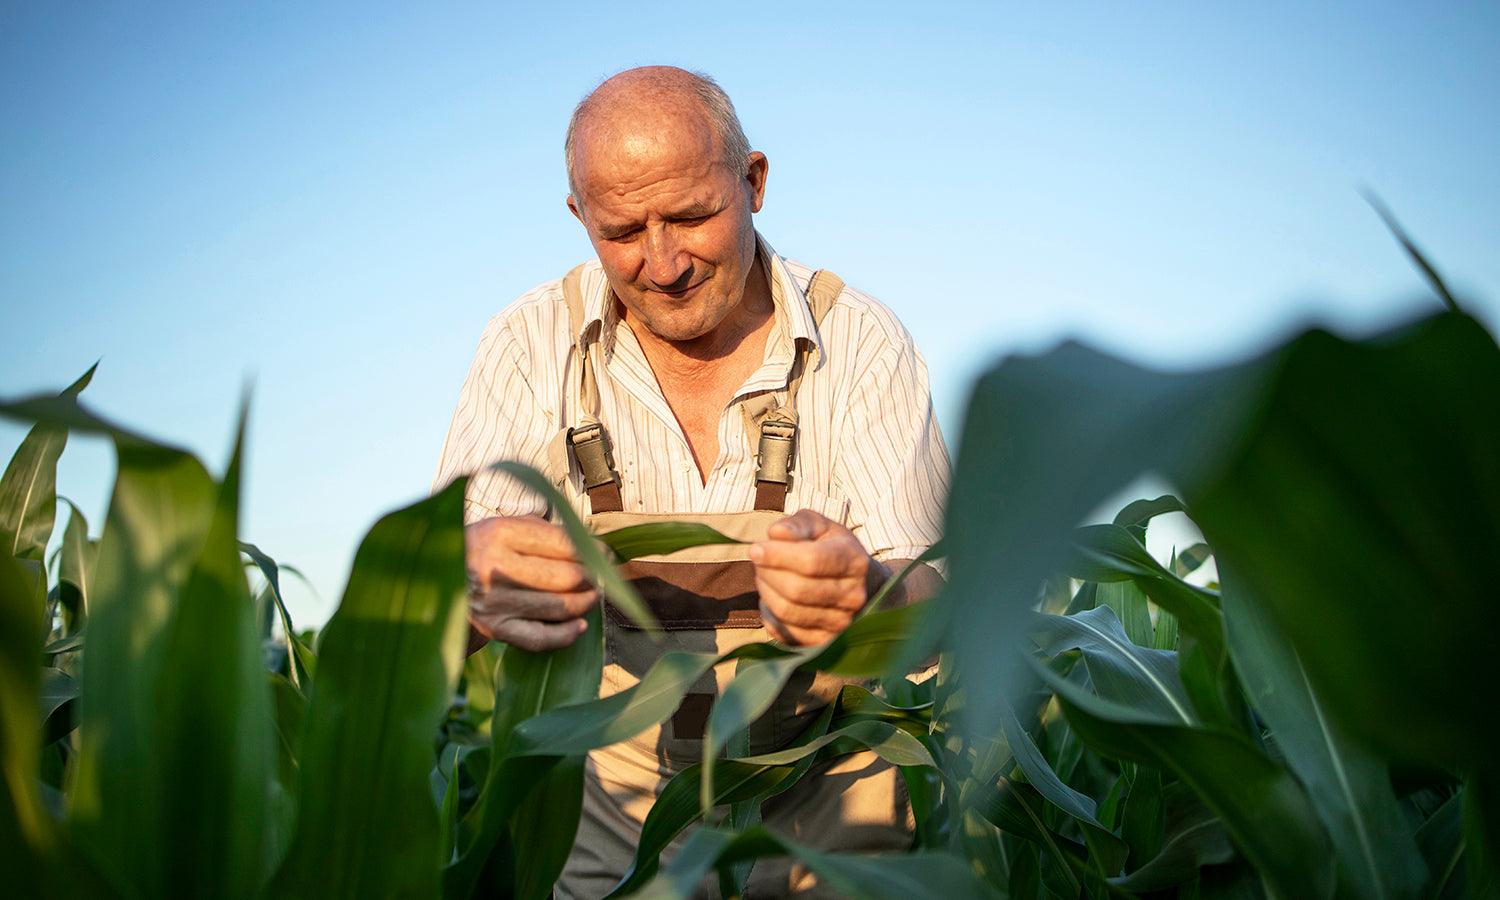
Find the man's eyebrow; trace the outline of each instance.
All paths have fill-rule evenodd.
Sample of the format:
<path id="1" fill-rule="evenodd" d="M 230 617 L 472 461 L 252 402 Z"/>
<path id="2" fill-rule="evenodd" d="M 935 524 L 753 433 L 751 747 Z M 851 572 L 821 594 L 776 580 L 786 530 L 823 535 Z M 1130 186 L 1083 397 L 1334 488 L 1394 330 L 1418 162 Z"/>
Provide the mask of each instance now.
<path id="1" fill-rule="evenodd" d="M 598 223 L 598 231 L 602 234 L 607 236 L 611 235 L 624 234 L 634 230 L 639 227 L 639 223 L 633 222 L 604 222 Z"/>
<path id="2" fill-rule="evenodd" d="M 682 219 L 702 218 L 713 214 L 719 210 L 719 206 L 711 201 L 703 200 L 693 202 L 674 211 L 673 218 Z"/>

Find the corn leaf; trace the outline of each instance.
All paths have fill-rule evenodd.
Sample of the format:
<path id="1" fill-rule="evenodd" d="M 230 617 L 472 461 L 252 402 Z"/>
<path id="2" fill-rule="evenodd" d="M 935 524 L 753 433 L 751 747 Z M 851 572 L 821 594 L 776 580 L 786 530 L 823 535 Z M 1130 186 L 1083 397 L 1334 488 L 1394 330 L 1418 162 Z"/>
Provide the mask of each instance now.
<path id="1" fill-rule="evenodd" d="M 53 844 L 53 829 L 41 801 L 39 771 L 38 712 L 41 677 L 37 649 L 43 633 L 42 608 L 35 603 L 33 585 L 12 557 L 0 553 L 0 851 L 9 888 L 22 896 L 41 895 L 46 866 L 45 855 Z"/>
<path id="2" fill-rule="evenodd" d="M 68 506 L 70 511 L 60 550 L 60 561 L 58 569 L 58 583 L 65 631 L 71 634 L 80 631 L 86 622 L 88 604 L 92 588 L 93 572 L 97 556 L 98 542 L 89 538 L 87 520 L 81 511 L 69 500 L 60 497 Z"/>
<path id="3" fill-rule="evenodd" d="M 565 754 L 539 778 L 510 815 L 510 834 L 514 850 L 515 894 L 523 900 L 540 900 L 549 896 L 573 845 L 581 813 L 584 784 L 584 754 Z M 544 653 L 530 653 L 515 647 L 506 648 L 497 671 L 496 711 L 506 708 L 518 719 L 529 718 L 550 709 L 587 702 L 598 696 L 604 656 L 602 612 L 596 605 L 587 618 L 588 630 L 568 648 Z M 515 734 L 497 722 L 491 724 L 496 758 L 510 751 L 505 739 Z M 504 766 L 491 777 L 502 781 L 513 776 Z"/>
<path id="4" fill-rule="evenodd" d="M 598 539 L 613 551 L 620 563 L 646 555 L 668 554 L 695 546 L 714 544 L 736 544 L 742 542 L 729 537 L 706 525 L 688 522 L 662 522 L 628 526 L 598 535 Z"/>
<path id="5" fill-rule="evenodd" d="M 1262 606 L 1240 593 L 1233 578 L 1225 580 L 1224 601 L 1232 657 L 1258 713 L 1272 729 L 1280 755 L 1305 785 L 1333 840 L 1341 878 L 1352 896 L 1383 898 L 1416 896 L 1428 874 L 1417 847 L 1414 831 L 1392 790 L 1388 768 L 1364 748 L 1349 740 L 1339 724 L 1331 721 L 1311 683 L 1299 655 L 1269 620 Z"/>
<path id="6" fill-rule="evenodd" d="M 981 898 L 997 896 L 987 885 L 977 879 L 960 858 L 944 853 L 926 852 L 873 856 L 824 853 L 758 826 L 738 834 L 705 827 L 694 832 L 678 856 L 636 896 L 657 900 L 694 897 L 699 882 L 716 868 L 747 859 L 786 855 L 793 856 L 815 874 L 821 884 L 838 894 L 880 900 L 905 900 L 920 896 L 940 896 Z"/>
<path id="7" fill-rule="evenodd" d="M 1286 768 L 1270 759 L 1241 734 L 1184 723 L 1178 715 L 1097 695 L 1035 663 L 1032 669 L 1054 689 L 1071 726 L 1095 751 L 1126 761 L 1161 767 L 1192 785 L 1207 805 L 1218 815 L 1240 849 L 1258 869 L 1272 894 L 1279 896 L 1330 897 L 1334 879 L 1329 838 L 1304 788 Z"/>
<path id="8" fill-rule="evenodd" d="M 1156 470 L 1174 484 L 1223 565 L 1234 570 L 1298 651 L 1330 718 L 1387 756 L 1467 768 L 1492 768 L 1500 720 L 1487 713 L 1484 692 L 1451 689 L 1453 684 L 1486 684 L 1492 588 L 1485 573 L 1500 536 L 1500 353 L 1483 327 L 1464 315 L 1444 313 L 1371 340 L 1354 343 L 1314 330 L 1249 363 L 1176 375 L 1148 371 L 1072 343 L 1039 358 L 1010 358 L 981 378 L 966 414 L 948 511 L 950 581 L 934 617 L 954 652 L 964 682 L 1014 690 L 995 636 L 1016 635 L 1045 576 L 1066 565 L 1072 524 L 1143 471 Z M 963 724 L 975 734 L 991 733 L 998 722 L 999 697 L 972 696 Z M 1422 615 L 1410 615 L 1412 598 L 1427 598 Z M 1185 634 L 1194 631 L 1181 609 L 1173 609 Z"/>
<path id="9" fill-rule="evenodd" d="M 654 615 L 639 595 L 600 548 L 594 536 L 590 533 L 566 500 L 539 471 L 520 463 L 505 461 L 493 464 L 491 468 L 502 471 L 534 490 L 546 499 L 575 546 L 580 562 L 588 572 L 594 582 L 622 612 L 648 632 L 657 632 L 660 627 Z"/>
<path id="10" fill-rule="evenodd" d="M 28 412 L 60 426 L 105 433 L 115 440 L 119 468 L 99 549 L 89 628 L 91 648 L 82 674 L 78 721 L 87 738 L 81 745 L 70 813 L 73 833 L 107 880 L 122 890 L 149 896 L 166 894 L 177 877 L 175 863 L 156 851 L 175 829 L 174 815 L 189 814 L 192 792 L 207 787 L 195 777 L 211 769 L 254 779 L 255 773 L 235 766 L 246 759 L 219 757 L 180 773 L 164 757 L 170 728 L 164 717 L 166 694 L 180 688 L 172 682 L 168 650 L 173 618 L 195 567 L 213 567 L 212 551 L 206 543 L 223 492 L 191 454 L 152 442 L 96 418 L 70 398 L 30 403 Z M 233 734 L 242 696 L 224 696 L 224 705 L 203 711 L 214 719 L 213 725 Z M 227 864 L 247 848 L 231 843 L 213 858 Z M 201 639 L 195 653 L 217 661 L 219 652 Z M 252 802 L 246 813 L 255 822 L 258 807 Z M 253 891 L 259 882 L 254 876 L 243 889 Z M 233 618 L 233 598 L 222 601 Z M 209 833 L 222 834 L 209 823 L 203 823 Z M 225 789 L 240 787 L 238 776 Z"/>
<path id="11" fill-rule="evenodd" d="M 438 892 L 439 821 L 426 784 L 433 753 L 433 734 L 445 712 L 462 663 L 465 630 L 462 479 L 432 497 L 381 518 L 361 543 L 343 600 L 323 633 L 301 746 L 300 805 L 292 845 L 273 887 L 273 893 L 320 897 L 358 897 L 402 894 L 432 896 Z"/>
<path id="12" fill-rule="evenodd" d="M 217 496 L 201 550 L 180 590 L 161 644 L 162 679 L 155 690 L 158 724 L 155 765 L 162 777 L 163 830 L 159 846 L 173 847 L 166 884 L 185 896 L 258 897 L 266 877 L 265 863 L 269 813 L 267 787 L 273 772 L 271 709 L 251 599 L 236 545 L 244 421 L 243 412 L 234 451 Z M 85 678 L 93 662 L 92 655 L 85 667 Z"/>
<path id="13" fill-rule="evenodd" d="M 41 420 L 28 432 L 0 478 L 0 554 L 22 559 L 42 561 L 54 525 L 56 508 L 56 466 L 67 441 L 67 428 L 62 424 Z M 60 394 L 59 398 L 75 398 L 88 384 L 96 368 L 96 364 Z"/>
<path id="14" fill-rule="evenodd" d="M 1027 782 L 1042 796 L 1059 809 L 1076 820 L 1092 835 L 1097 847 L 1097 856 L 1123 859 L 1124 847 L 1118 838 L 1100 822 L 1097 816 L 1097 805 L 1092 798 L 1066 784 L 1051 767 L 1031 736 L 1023 727 L 1014 710 L 1008 706 L 1003 710 L 1002 728 L 1009 750 Z M 1104 869 L 1115 869 L 1112 864 Z"/>
<path id="15" fill-rule="evenodd" d="M 283 642 L 287 650 L 289 680 L 294 687 L 305 693 L 311 677 L 310 672 L 315 665 L 315 657 L 312 651 L 299 639 L 282 595 L 280 583 L 280 566 L 270 557 L 253 544 L 240 541 L 238 550 L 251 558 L 264 577 L 281 624 L 283 633 Z"/>
<path id="16" fill-rule="evenodd" d="M 1050 656 L 1072 648 L 1080 650 L 1095 688 L 1100 695 L 1138 709 L 1167 717 L 1187 726 L 1198 722 L 1177 671 L 1177 654 L 1138 646 L 1130 641 L 1110 607 L 1102 606 L 1069 616 L 1038 615 L 1032 635 L 1043 651 Z"/>
<path id="17" fill-rule="evenodd" d="M 1234 857 L 1234 849 L 1221 822 L 1207 807 L 1195 803 L 1188 806 L 1167 823 L 1165 836 L 1160 852 L 1126 875 L 1110 879 L 1110 884 L 1125 891 L 1140 893 L 1167 889 L 1193 880 L 1204 866 L 1227 863 Z"/>
<path id="18" fill-rule="evenodd" d="M 461 832 L 471 836 L 460 843 L 457 857 L 443 872 L 443 894 L 448 898 L 472 897 L 489 869 L 500 882 L 493 889 L 547 891 L 559 872 L 576 832 L 582 797 L 581 751 L 530 756 L 512 751 L 519 724 L 555 708 L 583 704 L 597 697 L 603 665 L 602 614 L 597 605 L 587 615 L 587 629 L 571 646 L 553 651 L 532 653 L 513 646 L 505 647 L 496 670 L 494 717 L 491 724 L 491 764 L 483 792 L 466 817 Z M 511 822 L 524 819 L 526 835 L 518 837 Z"/>
<path id="19" fill-rule="evenodd" d="M 44 746 L 66 735 L 74 726 L 76 701 L 80 691 L 78 682 L 66 672 L 52 667 L 43 667 L 41 671 L 40 714 L 42 726 L 42 742 Z"/>

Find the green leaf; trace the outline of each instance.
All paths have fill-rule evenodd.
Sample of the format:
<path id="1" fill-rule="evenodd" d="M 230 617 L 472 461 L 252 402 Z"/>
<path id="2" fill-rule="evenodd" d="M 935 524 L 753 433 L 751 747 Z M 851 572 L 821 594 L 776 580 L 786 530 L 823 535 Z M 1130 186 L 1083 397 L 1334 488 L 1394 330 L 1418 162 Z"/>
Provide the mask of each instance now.
<path id="1" fill-rule="evenodd" d="M 270 684 L 273 707 L 272 718 L 276 741 L 276 777 L 282 788 L 288 795 L 295 796 L 300 784 L 299 767 L 301 739 L 307 712 L 307 698 L 285 676 L 269 671 L 266 676 Z M 288 821 L 286 839 L 290 839 L 289 829 L 296 823 Z"/>
<path id="2" fill-rule="evenodd" d="M 63 653 L 77 651 L 84 645 L 85 631 L 76 631 L 63 637 L 56 639 L 43 646 L 43 656 L 53 656 Z"/>
<path id="3" fill-rule="evenodd" d="M 1460 308 L 1443 280 L 1436 270 L 1406 233 L 1387 206 L 1371 191 L 1362 191 L 1366 200 L 1381 218 L 1386 226 L 1447 308 L 1454 313 L 1461 313 Z"/>
<path id="4" fill-rule="evenodd" d="M 1190 725 L 1198 721 L 1191 708 L 1177 671 L 1176 654 L 1137 646 L 1130 641 L 1112 610 L 1102 606 L 1069 616 L 1037 616 L 1033 636 L 1044 652 L 1050 655 L 1073 649 L 1081 650 L 1091 679 L 1101 696 Z"/>
<path id="5" fill-rule="evenodd" d="M 576 754 L 563 757 L 543 776 L 512 813 L 510 832 L 515 854 L 516 895 L 520 898 L 548 898 L 572 848 L 580 817 L 584 785 L 584 755 Z M 604 656 L 602 615 L 597 607 L 587 616 L 588 630 L 568 648 L 536 655 L 510 646 L 502 657 L 496 697 L 497 710 L 503 705 L 519 709 L 519 715 L 535 715 L 546 710 L 584 702 L 598 697 Z M 503 740 L 496 740 L 493 753 L 501 753 Z M 505 779 L 509 773 L 503 769 L 495 777 Z M 492 734 L 501 734 L 495 723 Z"/>
<path id="6" fill-rule="evenodd" d="M 630 868 L 608 896 L 615 897 L 635 891 L 658 871 L 660 853 L 690 825 L 701 817 L 700 793 L 702 768 L 700 764 L 690 764 L 670 779 L 647 814 Z M 779 766 L 749 764 L 731 760 L 720 761 L 716 772 L 714 806 L 748 800 L 763 800 L 789 788 L 801 778 L 814 762 L 814 757 L 809 755 L 792 764 Z M 831 703 L 794 742 L 792 746 L 804 746 L 828 732 L 836 706 Z"/>
<path id="7" fill-rule="evenodd" d="M 1076 529 L 1074 539 L 1078 555 L 1070 565 L 1071 574 L 1082 579 L 1104 583 L 1129 579 L 1155 603 L 1178 618 L 1181 627 L 1199 640 L 1217 665 L 1225 656 L 1222 616 L 1217 595 L 1211 591 L 1185 582 L 1157 562 L 1138 539 L 1119 526 L 1101 525 Z"/>
<path id="8" fill-rule="evenodd" d="M 1048 763 L 1029 733 L 1023 728 L 1013 709 L 1007 705 L 1003 711 L 1002 728 L 1009 749 L 1029 784 L 1055 806 L 1084 825 L 1101 833 L 1097 836 L 1105 843 L 1119 843 L 1097 817 L 1097 805 L 1093 799 L 1065 784 Z"/>
<path id="9" fill-rule="evenodd" d="M 265 868 L 269 810 L 267 786 L 273 772 L 271 708 L 252 603 L 237 549 L 241 462 L 245 417 L 242 409 L 235 445 L 195 562 L 179 592 L 160 645 L 161 680 L 153 691 L 159 724 L 154 744 L 163 819 L 157 847 L 173 847 L 173 853 L 156 861 L 164 867 L 163 883 L 190 896 L 258 897 L 268 873 Z M 94 661 L 95 645 L 85 666 L 86 680 Z"/>
<path id="10" fill-rule="evenodd" d="M 530 892 L 550 890 L 572 846 L 581 808 L 584 750 L 530 756 L 518 740 L 520 724 L 549 711 L 583 704 L 596 709 L 603 662 L 602 613 L 597 605 L 586 615 L 587 629 L 570 647 L 535 654 L 510 645 L 504 649 L 496 673 L 494 716 L 491 726 L 492 750 L 490 772 L 480 798 L 465 818 L 463 831 L 473 837 L 460 845 L 457 858 L 443 873 L 443 892 L 448 898 L 470 897 L 498 853 L 511 855 L 505 861 L 511 890 Z"/>
<path id="11" fill-rule="evenodd" d="M 41 607 L 35 603 L 33 587 L 14 559 L 0 553 L 0 847 L 5 849 L 7 887 L 22 896 L 39 895 L 47 866 L 44 855 L 53 845 L 53 828 L 41 801 L 39 771 L 39 743 L 36 738 L 41 723 L 38 713 L 41 673 L 37 663 L 36 647 L 43 630 Z"/>
<path id="12" fill-rule="evenodd" d="M 1452 690 L 1452 684 L 1487 684 L 1493 591 L 1487 573 L 1500 530 L 1500 352 L 1484 328 L 1468 317 L 1447 312 L 1371 340 L 1353 343 L 1313 330 L 1254 360 L 1214 370 L 1167 374 L 1148 371 L 1073 344 L 1038 358 L 1011 358 L 981 378 L 964 420 L 947 521 L 950 580 L 936 615 L 966 683 L 1006 688 L 1007 656 L 997 652 L 996 636 L 1016 635 L 1042 581 L 1066 560 L 1065 542 L 1075 522 L 1143 471 L 1156 471 L 1176 487 L 1222 564 L 1233 570 L 1295 647 L 1331 718 L 1386 756 L 1465 769 L 1491 765 L 1500 729 L 1483 691 Z M 978 735 L 992 732 L 1000 698 L 970 697 L 963 722 Z M 1423 598 L 1423 614 L 1410 615 L 1413 598 Z"/>
<path id="13" fill-rule="evenodd" d="M 436 893 L 440 827 L 426 779 L 432 764 L 434 730 L 442 720 L 462 664 L 466 628 L 462 506 L 463 478 L 434 496 L 381 518 L 361 543 L 342 603 L 324 630 L 301 748 L 302 785 L 295 837 L 272 891 L 319 897 L 354 897 Z"/>
<path id="14" fill-rule="evenodd" d="M 1126 875 L 1109 880 L 1112 885 L 1125 891 L 1140 893 L 1167 889 L 1193 880 L 1204 866 L 1224 864 L 1236 855 L 1227 833 L 1218 819 L 1207 807 L 1194 802 L 1168 821 L 1160 852 Z"/>
<path id="15" fill-rule="evenodd" d="M 70 633 L 75 633 L 82 629 L 87 617 L 87 609 L 92 588 L 94 568 L 99 542 L 89 539 L 87 522 L 82 512 L 69 500 L 59 497 L 69 506 L 70 512 L 60 549 L 59 584 L 61 592 L 65 628 Z"/>
<path id="16" fill-rule="evenodd" d="M 25 437 L 0 478 L 0 554 L 23 559 L 42 561 L 54 525 L 56 506 L 56 466 L 67 440 L 67 428 L 56 423 L 43 421 L 34 426 Z M 98 363 L 57 396 L 62 399 L 72 400 L 89 384 Z M 0 412 L 19 411 L 19 404 L 0 404 Z"/>
<path id="17" fill-rule="evenodd" d="M 77 681 L 67 673 L 57 668 L 43 667 L 42 672 L 40 715 L 43 732 L 43 744 L 49 744 L 67 734 L 74 727 L 74 705 L 80 691 Z"/>
<path id="18" fill-rule="evenodd" d="M 6 412 L 33 417 L 48 425 L 102 433 L 115 440 L 119 469 L 100 548 L 90 630 L 95 643 L 83 672 L 79 722 L 87 737 L 79 752 L 71 818 L 77 840 L 116 888 L 151 896 L 176 884 L 193 893 L 212 889 L 225 897 L 257 894 L 263 873 L 262 832 L 270 745 L 264 690 L 250 606 L 233 548 L 238 499 L 239 441 L 222 485 L 216 485 L 195 457 L 116 427 L 90 413 L 68 394 L 7 405 Z M 187 863 L 155 852 L 161 846 L 179 847 Z M 226 807 L 237 810 L 237 820 L 221 815 Z M 215 635 L 215 645 L 204 642 L 203 634 Z"/>
<path id="19" fill-rule="evenodd" d="M 70 815 L 74 835 L 110 881 L 143 895 L 162 895 L 176 877 L 174 864 L 157 852 L 174 823 L 169 819 L 178 793 L 191 791 L 197 782 L 166 768 L 162 690 L 170 689 L 167 653 L 172 619 L 208 537 L 221 493 L 197 458 L 112 428 L 72 403 L 59 401 L 37 407 L 38 412 L 66 420 L 70 427 L 102 431 L 115 437 L 118 472 L 100 545 L 89 623 L 90 649 L 82 674 L 78 724 L 88 739 L 81 743 Z M 198 652 L 215 658 L 217 651 L 200 639 Z"/>
<path id="20" fill-rule="evenodd" d="M 1466 845 L 1463 832 L 1463 793 L 1459 791 L 1452 796 L 1420 826 L 1416 835 L 1416 840 L 1427 866 L 1429 877 L 1422 896 L 1436 900 L 1456 900 L 1470 896 L 1467 886 L 1468 870 L 1465 859 Z"/>
<path id="21" fill-rule="evenodd" d="M 1270 726 L 1282 758 L 1304 784 L 1333 840 L 1340 876 L 1352 896 L 1379 898 L 1414 896 L 1426 880 L 1426 868 L 1418 852 L 1414 834 L 1391 787 L 1389 771 L 1381 761 L 1346 737 L 1341 726 L 1329 719 L 1297 653 L 1254 599 L 1241 593 L 1234 578 L 1225 578 L 1223 600 L 1233 661 L 1260 717 Z"/>
<path id="22" fill-rule="evenodd" d="M 698 885 L 714 868 L 742 860 L 769 856 L 792 855 L 814 873 L 821 884 L 840 895 L 864 897 L 873 900 L 907 900 L 916 896 L 993 897 L 995 892 L 971 873 L 960 858 L 944 853 L 923 852 L 877 856 L 823 853 L 759 827 L 737 834 L 706 828 L 695 831 L 676 858 L 636 896 L 643 898 L 686 898 L 694 896 Z"/>
<path id="23" fill-rule="evenodd" d="M 713 544 L 736 544 L 742 542 L 729 537 L 706 525 L 687 522 L 661 522 L 629 526 L 597 535 L 598 539 L 611 548 L 620 562 L 628 561 L 642 556 L 667 554 L 697 546 Z"/>
<path id="24" fill-rule="evenodd" d="M 1224 570 L 1232 571 L 1246 595 L 1256 598 L 1296 651 L 1327 713 L 1354 739 L 1367 741 L 1389 756 L 1473 766 L 1491 765 L 1500 727 L 1481 691 L 1453 690 L 1454 685 L 1486 683 L 1494 588 L 1485 572 L 1500 538 L 1500 398 L 1500 356 L 1491 337 L 1468 318 L 1445 314 L 1378 341 L 1354 345 L 1314 332 L 1286 350 L 1266 399 L 1262 421 L 1192 507 Z M 1411 614 L 1413 597 L 1423 598 L 1420 614 Z"/>
<path id="25" fill-rule="evenodd" d="M 1098 584 L 1096 596 L 1099 605 L 1106 606 L 1115 612 L 1129 640 L 1138 646 L 1150 648 L 1155 644 L 1154 626 L 1151 620 L 1147 595 L 1131 581 Z"/>
<path id="26" fill-rule="evenodd" d="M 757 661 L 739 668 L 735 677 L 715 700 L 711 708 L 703 740 L 701 806 L 706 815 L 714 805 L 713 773 L 715 758 L 729 736 L 747 727 L 767 711 L 800 665 L 817 656 L 821 647 L 802 648 L 786 656 Z"/>
<path id="27" fill-rule="evenodd" d="M 933 759 L 920 741 L 891 724 L 877 721 L 857 721 L 830 732 L 802 746 L 752 756 L 736 758 L 735 762 L 751 765 L 777 766 L 792 764 L 836 741 L 849 740 L 871 750 L 888 762 L 901 766 L 935 766 Z"/>
<path id="28" fill-rule="evenodd" d="M 597 542 L 563 496 L 554 488 L 547 478 L 535 469 L 520 463 L 505 461 L 493 464 L 490 468 L 504 472 L 538 493 L 546 499 L 575 546 L 580 562 L 588 572 L 592 580 L 615 605 L 634 622 L 650 633 L 658 632 L 660 627 L 654 615 L 636 591 L 601 550 Z"/>
<path id="29" fill-rule="evenodd" d="M 1125 528 L 1138 538 L 1144 542 L 1148 523 L 1151 519 L 1159 515 L 1176 512 L 1183 512 L 1184 508 L 1180 500 L 1172 495 L 1162 495 L 1153 499 L 1140 499 L 1128 504 L 1114 517 L 1113 524 Z"/>
<path id="30" fill-rule="evenodd" d="M 1052 830 L 1046 822 L 1046 801 L 1032 785 L 1002 777 L 997 783 L 979 785 L 968 799 L 970 809 L 1009 835 L 1020 837 L 1035 844 L 1067 887 L 1066 893 L 1076 896 L 1081 887 L 1076 871 L 1082 871 L 1086 847 Z M 1012 872 L 1012 878 L 1020 877 L 1029 881 L 1030 877 L 1023 864 L 1021 873 Z"/>
<path id="31" fill-rule="evenodd" d="M 282 595 L 280 584 L 280 566 L 270 557 L 253 544 L 243 541 L 239 543 L 239 551 L 250 557 L 264 577 L 282 626 L 283 638 L 287 653 L 289 678 L 293 686 L 305 693 L 311 677 L 310 672 L 315 666 L 315 654 L 298 637 Z"/>
<path id="32" fill-rule="evenodd" d="M 1142 705 L 1130 705 L 1093 694 L 1038 664 L 1032 667 L 1056 692 L 1071 726 L 1096 751 L 1115 758 L 1164 768 L 1189 784 L 1224 823 L 1236 843 L 1259 871 L 1274 895 L 1328 897 L 1334 884 L 1328 836 L 1304 789 L 1287 769 L 1267 757 L 1239 733 L 1183 724 L 1171 714 Z"/>
<path id="33" fill-rule="evenodd" d="M 1128 776 L 1120 816 L 1120 835 L 1130 848 L 1130 861 L 1139 864 L 1154 857 L 1161 851 L 1164 839 L 1164 804 L 1161 771 L 1154 766 L 1131 764 L 1124 767 Z"/>

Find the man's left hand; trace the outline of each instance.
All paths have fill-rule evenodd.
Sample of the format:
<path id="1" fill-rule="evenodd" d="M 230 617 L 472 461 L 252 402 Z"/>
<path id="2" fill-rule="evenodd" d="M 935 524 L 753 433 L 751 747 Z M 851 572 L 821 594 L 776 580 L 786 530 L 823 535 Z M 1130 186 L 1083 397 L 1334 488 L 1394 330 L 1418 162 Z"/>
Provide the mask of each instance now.
<path id="1" fill-rule="evenodd" d="M 812 645 L 827 642 L 843 631 L 866 602 L 874 585 L 882 583 L 889 574 L 883 565 L 871 558 L 857 538 L 845 527 L 807 508 L 770 526 L 768 540 L 754 544 L 748 552 L 755 567 L 762 616 L 768 629 L 779 639 L 790 644 Z"/>

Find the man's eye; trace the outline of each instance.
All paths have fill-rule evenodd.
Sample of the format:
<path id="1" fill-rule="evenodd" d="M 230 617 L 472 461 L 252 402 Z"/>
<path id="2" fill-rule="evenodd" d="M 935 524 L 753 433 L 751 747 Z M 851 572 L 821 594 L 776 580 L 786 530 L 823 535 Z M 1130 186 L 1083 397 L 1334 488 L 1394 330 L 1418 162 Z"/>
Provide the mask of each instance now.
<path id="1" fill-rule="evenodd" d="M 639 233 L 641 229 L 632 229 L 628 231 L 608 233 L 603 236 L 607 241 L 618 243 L 625 243 L 634 239 Z"/>

